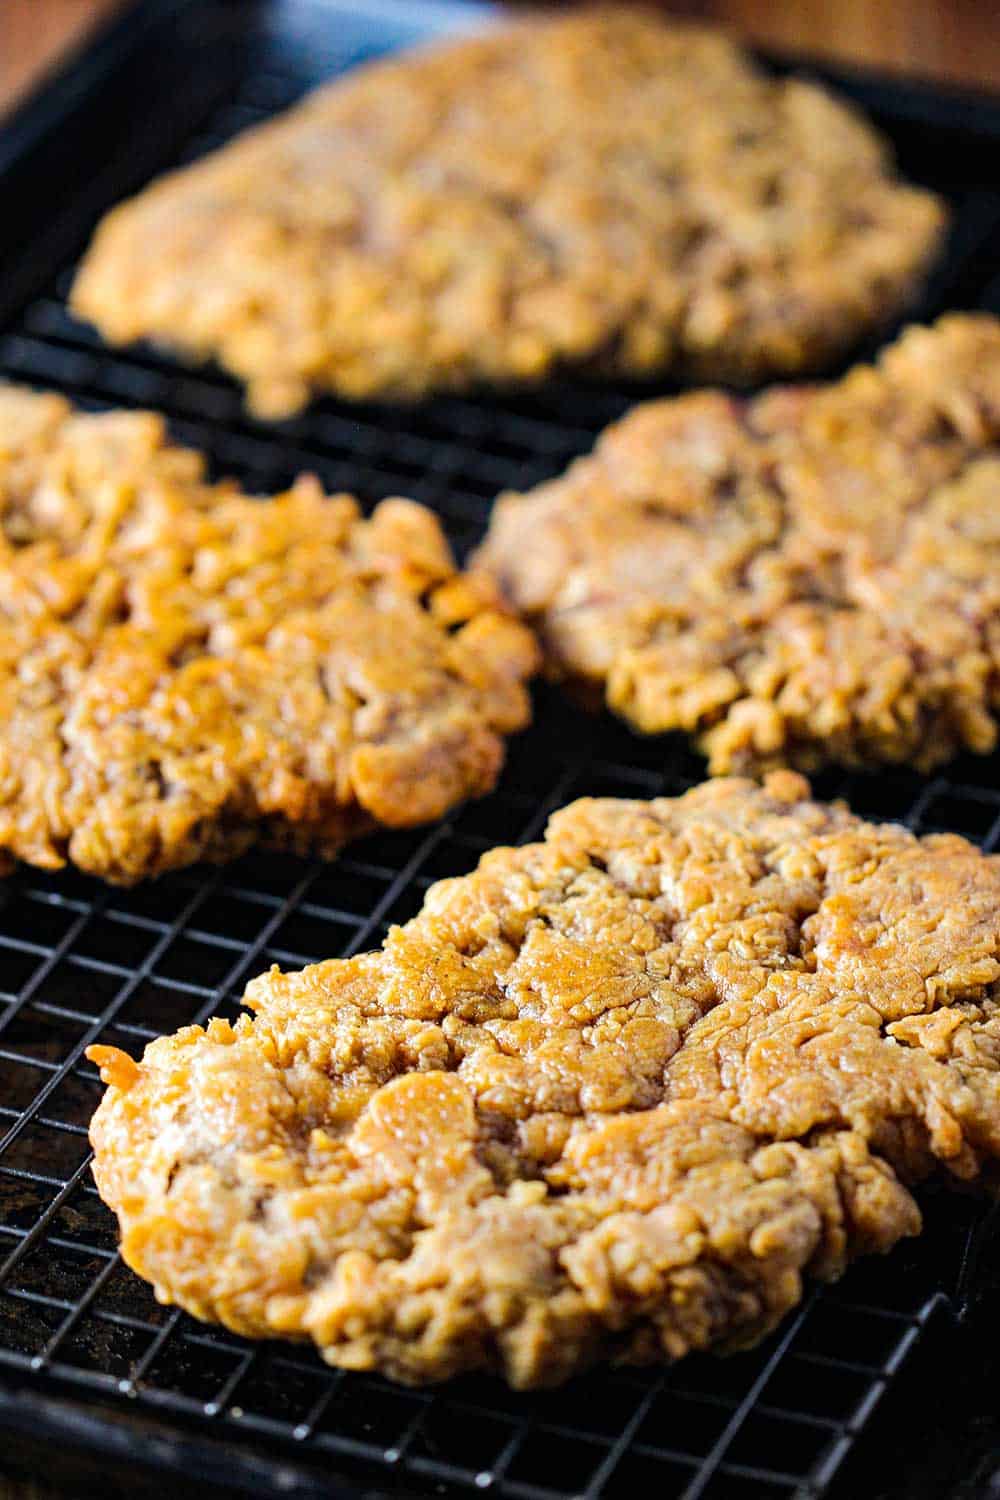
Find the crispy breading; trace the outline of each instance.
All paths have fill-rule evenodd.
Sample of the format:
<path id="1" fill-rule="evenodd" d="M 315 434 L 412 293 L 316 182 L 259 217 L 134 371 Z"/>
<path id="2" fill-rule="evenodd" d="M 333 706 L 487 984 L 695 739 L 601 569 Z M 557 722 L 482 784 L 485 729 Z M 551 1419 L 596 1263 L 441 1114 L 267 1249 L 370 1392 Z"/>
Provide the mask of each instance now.
<path id="1" fill-rule="evenodd" d="M 829 760 L 850 764 L 908 761 L 925 771 L 965 749 L 986 753 L 996 746 L 1000 693 L 1000 322 L 991 317 L 951 315 L 928 328 L 912 327 L 871 366 L 859 366 L 836 384 L 773 390 L 745 403 L 712 391 L 640 405 L 602 435 L 593 453 L 529 494 L 501 497 L 478 559 L 540 634 L 553 671 L 608 705 L 641 732 L 686 731 L 708 757 L 713 774 L 790 764 L 807 771 Z"/>
<path id="2" fill-rule="evenodd" d="M 150 413 L 76 414 L 63 399 L 4 385 L 0 397 L 0 855 L 55 869 L 67 862 L 122 883 L 195 861 L 235 856 L 255 840 L 327 853 L 375 824 L 402 826 L 436 818 L 462 798 L 492 790 L 502 760 L 504 735 L 525 725 L 530 710 L 523 680 L 535 667 L 536 647 L 528 631 L 508 616 L 489 583 L 458 574 L 436 517 L 411 501 L 387 499 L 365 520 L 353 498 L 325 496 L 315 480 L 301 479 L 288 493 L 263 502 L 205 479 L 200 455 L 168 444 L 162 420 Z"/>
<path id="3" fill-rule="evenodd" d="M 123 1257 L 167 1300 L 246 1335 L 312 1338 L 328 1362 L 419 1383 L 484 1366 L 522 1387 L 557 1381 L 599 1358 L 643 1362 L 759 1340 L 802 1295 L 804 1277 L 837 1277 L 851 1259 L 919 1231 L 920 1215 L 908 1187 L 934 1171 L 967 1184 L 996 1168 L 1000 1142 L 1000 864 L 955 835 L 924 838 L 808 800 L 808 784 L 787 770 L 758 785 L 734 778 L 707 783 L 677 799 L 579 801 L 553 816 L 544 843 L 490 852 L 474 873 L 433 886 L 418 917 L 389 933 L 382 950 L 284 975 L 275 968 L 248 986 L 254 1019 L 218 1020 L 151 1043 L 139 1064 L 111 1046 L 90 1049 L 109 1086 L 92 1124 L 96 1184 L 120 1221 Z"/>
<path id="4" fill-rule="evenodd" d="M 256 414 L 271 418 L 299 410 L 314 392 L 405 397 L 485 382 L 537 382 L 561 366 L 640 376 L 665 369 L 700 378 L 746 382 L 820 366 L 899 311 L 920 287 L 942 239 L 946 215 L 938 198 L 897 179 L 886 143 L 853 110 L 812 83 L 769 77 L 723 35 L 619 8 L 567 18 L 537 20 L 370 65 L 319 90 L 295 109 L 198 163 L 161 179 L 104 220 L 73 287 L 73 308 L 116 344 L 146 336 L 191 358 L 213 357 L 245 383 Z"/>

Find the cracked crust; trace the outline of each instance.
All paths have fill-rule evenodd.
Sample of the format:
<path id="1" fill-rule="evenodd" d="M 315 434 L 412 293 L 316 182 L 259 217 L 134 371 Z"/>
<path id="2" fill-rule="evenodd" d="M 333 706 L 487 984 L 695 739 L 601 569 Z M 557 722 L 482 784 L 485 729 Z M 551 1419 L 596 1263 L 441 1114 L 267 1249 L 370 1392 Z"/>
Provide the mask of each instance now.
<path id="1" fill-rule="evenodd" d="M 90 1049 L 109 1087 L 92 1123 L 96 1184 L 120 1220 L 123 1256 L 167 1300 L 246 1335 L 312 1338 L 329 1362 L 420 1383 L 484 1366 L 522 1387 L 557 1381 L 599 1358 L 643 1362 L 759 1340 L 802 1295 L 804 1276 L 836 1277 L 855 1255 L 886 1249 L 921 1226 L 909 1187 L 935 1170 L 965 1184 L 994 1171 L 1000 1147 L 1000 864 L 955 835 L 923 838 L 812 801 L 800 776 L 778 771 L 762 787 L 736 778 L 706 783 L 678 799 L 579 801 L 553 816 L 544 843 L 490 852 L 474 873 L 433 886 L 421 913 L 372 953 L 254 980 L 245 998 L 257 1015 L 190 1028 L 149 1044 L 139 1065 L 113 1047 Z"/>
<path id="2" fill-rule="evenodd" d="M 942 239 L 945 217 L 940 200 L 897 179 L 886 144 L 852 109 L 810 83 L 767 77 L 721 33 L 670 24 L 628 8 L 523 24 L 365 67 L 313 94 L 304 104 L 198 163 L 160 180 L 103 221 L 73 289 L 73 307 L 114 344 L 148 336 L 193 358 L 214 357 L 247 385 L 250 406 L 263 417 L 287 416 L 325 389 L 353 398 L 405 397 L 481 383 L 537 382 L 564 365 L 639 376 L 665 369 L 703 379 L 746 383 L 820 367 L 901 309 L 918 290 Z"/>
<path id="3" fill-rule="evenodd" d="M 789 764 L 808 771 L 829 760 L 853 765 L 908 761 L 925 771 L 966 749 L 985 754 L 996 746 L 1000 680 L 1000 322 L 987 316 L 948 316 L 929 328 L 912 327 L 871 366 L 860 366 L 834 385 L 773 390 L 745 403 L 711 391 L 641 405 L 604 433 L 592 454 L 527 495 L 501 497 L 478 560 L 541 636 L 551 668 L 649 734 L 679 729 L 693 735 L 715 774 Z"/>
<path id="4" fill-rule="evenodd" d="M 530 709 L 523 681 L 535 667 L 536 648 L 527 630 L 507 616 L 490 582 L 457 573 L 436 517 L 411 501 L 387 499 L 365 520 L 351 497 L 326 497 L 311 478 L 265 503 L 205 480 L 201 456 L 168 444 L 162 419 L 150 413 L 77 414 L 58 397 L 2 385 L 0 396 L 0 854 L 52 869 L 68 862 L 123 884 L 198 860 L 233 857 L 255 841 L 327 853 L 376 824 L 403 826 L 436 818 L 462 798 L 491 790 L 502 762 L 503 736 L 525 725 Z"/>

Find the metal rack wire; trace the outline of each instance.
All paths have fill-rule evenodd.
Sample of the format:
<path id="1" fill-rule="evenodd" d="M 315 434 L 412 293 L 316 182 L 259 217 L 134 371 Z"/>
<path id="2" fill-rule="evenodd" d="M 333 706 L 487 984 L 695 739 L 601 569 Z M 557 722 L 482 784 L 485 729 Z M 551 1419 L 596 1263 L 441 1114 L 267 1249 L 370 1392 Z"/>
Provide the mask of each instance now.
<path id="1" fill-rule="evenodd" d="M 694 1357 L 669 1372 L 600 1371 L 556 1393 L 518 1397 L 485 1377 L 422 1392 L 327 1369 L 311 1352 L 284 1345 L 258 1348 L 160 1306 L 117 1257 L 114 1224 L 90 1182 L 86 1126 L 101 1089 L 82 1052 L 97 1039 L 136 1051 L 161 1031 L 216 1013 L 235 1015 L 244 982 L 274 960 L 286 968 L 377 944 L 389 923 L 412 915 L 431 880 L 467 870 L 490 844 L 536 837 L 550 810 L 577 795 L 675 793 L 702 777 L 701 763 L 678 742 L 639 741 L 605 718 L 589 720 L 543 689 L 534 726 L 513 748 L 499 792 L 428 829 L 370 837 L 332 865 L 267 855 L 208 872 L 195 869 L 125 893 L 71 873 L 19 872 L 0 892 L 0 1369 L 64 1400 L 98 1400 L 138 1422 L 152 1416 L 223 1439 L 234 1466 L 263 1443 L 302 1487 L 322 1473 L 324 1493 L 469 1495 L 482 1491 L 529 1500 L 657 1495 L 687 1499 L 822 1495 L 889 1384 L 947 1297 L 940 1266 L 954 1266 L 980 1221 L 974 1207 L 953 1208 L 928 1238 L 851 1273 L 839 1288 L 816 1290 L 768 1343 L 725 1362 Z M 186 372 L 148 350 L 109 351 L 65 312 L 69 266 L 63 265 L 0 331 L 0 373 L 61 390 L 87 405 L 150 405 L 167 413 L 177 436 L 206 450 L 217 467 L 266 492 L 305 468 L 369 501 L 402 491 L 438 509 L 459 549 L 476 539 L 497 490 L 529 485 L 563 468 L 636 393 L 558 384 L 537 395 L 489 400 L 451 398 L 405 411 L 322 403 L 302 417 L 269 430 L 249 421 L 234 387 L 214 371 Z M 322 45 L 307 45 L 320 16 L 306 3 L 290 33 L 263 26 L 259 5 L 222 5 L 237 34 L 240 67 L 210 119 L 191 120 L 181 157 L 192 157 L 296 96 L 315 79 L 386 40 L 375 19 L 322 29 Z M 966 761 L 930 781 L 903 771 L 874 777 L 827 775 L 817 787 L 824 795 L 846 795 L 857 811 L 1000 844 L 1000 792 L 995 761 Z M 957 233 L 926 310 L 948 303 L 1000 306 L 1000 285 L 989 285 L 991 257 L 1000 246 L 1000 195 L 967 180 L 956 185 Z M 77 213 L 81 238 L 98 208 L 91 193 Z"/>

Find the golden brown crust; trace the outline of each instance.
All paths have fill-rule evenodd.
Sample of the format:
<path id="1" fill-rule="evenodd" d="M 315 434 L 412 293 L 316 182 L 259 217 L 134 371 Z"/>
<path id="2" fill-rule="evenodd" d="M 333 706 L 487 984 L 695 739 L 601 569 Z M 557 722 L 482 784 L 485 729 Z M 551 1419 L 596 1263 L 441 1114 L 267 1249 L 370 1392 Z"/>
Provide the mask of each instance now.
<path id="1" fill-rule="evenodd" d="M 328 498 L 310 478 L 266 503 L 205 480 L 200 455 L 168 445 L 162 420 L 150 413 L 75 414 L 63 399 L 4 385 L 0 400 L 0 853 L 49 868 L 68 862 L 125 883 L 196 860 L 234 856 L 256 839 L 328 852 L 377 822 L 397 826 L 434 819 L 464 797 L 491 790 L 502 760 L 503 736 L 527 723 L 529 708 L 523 680 L 534 669 L 536 648 L 527 630 L 507 616 L 490 582 L 457 573 L 436 517 L 408 500 L 386 500 L 365 521 L 351 497 Z"/>
<path id="2" fill-rule="evenodd" d="M 435 885 L 416 919 L 391 931 L 381 951 L 254 980 L 246 995 L 257 1017 L 188 1029 L 150 1044 L 139 1066 L 112 1047 L 93 1050 L 109 1088 L 92 1124 L 96 1183 L 120 1221 L 124 1258 L 168 1300 L 247 1335 L 311 1337 L 329 1362 L 423 1382 L 475 1367 L 497 1368 L 519 1387 L 559 1380 L 600 1356 L 641 1362 L 758 1339 L 801 1297 L 803 1275 L 835 1277 L 850 1259 L 919 1230 L 919 1212 L 906 1186 L 937 1170 L 966 1182 L 995 1169 L 1000 1142 L 1000 864 L 953 835 L 923 839 L 811 801 L 801 777 L 778 771 L 761 787 L 740 779 L 710 782 L 675 800 L 577 802 L 554 816 L 544 843 L 490 852 L 473 874 Z"/>
<path id="3" fill-rule="evenodd" d="M 313 94 L 303 105 L 199 163 L 159 181 L 105 219 L 73 289 L 73 305 L 114 344 L 149 336 L 194 358 L 213 356 L 248 385 L 250 405 L 263 417 L 301 409 L 313 391 L 409 397 L 480 382 L 538 381 L 559 365 L 641 375 L 666 368 L 701 378 L 747 382 L 822 365 L 899 310 L 917 290 L 941 240 L 945 217 L 939 200 L 896 179 L 886 145 L 850 108 L 809 83 L 767 78 L 724 36 L 621 9 L 529 23 L 369 66 Z"/>
<path id="4" fill-rule="evenodd" d="M 593 454 L 530 494 L 501 497 L 479 559 L 541 635 L 554 672 L 603 691 L 609 705 L 643 733 L 682 730 L 693 735 L 716 773 L 789 763 L 807 771 L 830 759 L 849 764 L 908 761 L 925 770 L 966 749 L 986 753 L 996 745 L 1000 687 L 1000 321 L 954 314 L 930 328 L 912 328 L 871 367 L 860 366 L 835 385 L 772 391 L 744 404 L 712 391 L 639 406 L 603 434 Z"/>

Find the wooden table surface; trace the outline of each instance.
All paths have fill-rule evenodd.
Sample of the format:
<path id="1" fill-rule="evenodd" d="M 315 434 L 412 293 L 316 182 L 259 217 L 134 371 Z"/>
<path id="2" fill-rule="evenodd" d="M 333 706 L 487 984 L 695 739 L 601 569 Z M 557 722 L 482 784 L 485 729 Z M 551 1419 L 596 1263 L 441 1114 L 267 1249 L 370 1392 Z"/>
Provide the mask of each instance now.
<path id="1" fill-rule="evenodd" d="M 992 0 L 666 0 L 660 8 L 675 15 L 721 21 L 754 40 L 777 47 L 886 66 L 961 83 L 1000 88 L 1000 6 Z M 72 47 L 84 44 L 88 31 L 129 0 L 0 0 L 0 114 L 10 107 Z M 6 1481 L 0 1474 L 0 1500 L 52 1500 L 52 1492 L 40 1484 Z M 72 1500 L 63 1492 L 60 1500 Z"/>

